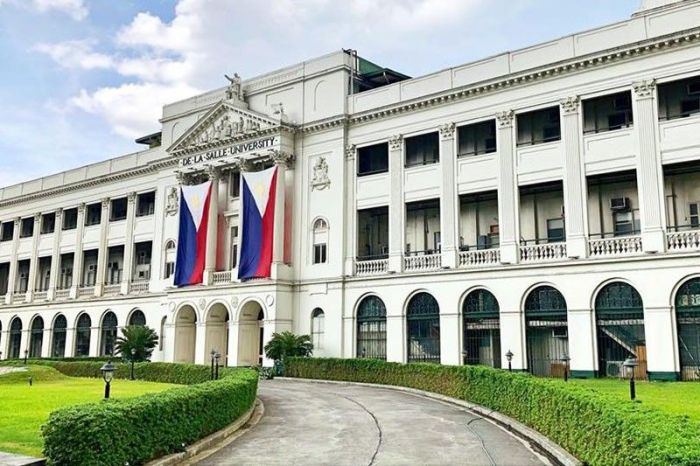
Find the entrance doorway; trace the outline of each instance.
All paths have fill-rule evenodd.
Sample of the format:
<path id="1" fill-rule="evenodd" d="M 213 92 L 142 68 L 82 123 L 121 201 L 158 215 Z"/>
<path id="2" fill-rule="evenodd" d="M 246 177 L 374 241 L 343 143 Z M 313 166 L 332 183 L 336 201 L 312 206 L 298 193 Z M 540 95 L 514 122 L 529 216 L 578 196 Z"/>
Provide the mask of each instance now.
<path id="1" fill-rule="evenodd" d="M 189 305 L 184 305 L 178 312 L 175 318 L 174 362 L 183 363 L 194 363 L 195 359 L 196 335 L 196 328 L 197 318 L 196 313 L 193 307 Z"/>
<path id="2" fill-rule="evenodd" d="M 261 365 L 263 360 L 264 332 L 263 321 L 264 323 L 264 312 L 261 305 L 255 301 L 249 301 L 243 305 L 239 315 L 238 336 L 238 352 L 236 366 L 252 366 Z"/>

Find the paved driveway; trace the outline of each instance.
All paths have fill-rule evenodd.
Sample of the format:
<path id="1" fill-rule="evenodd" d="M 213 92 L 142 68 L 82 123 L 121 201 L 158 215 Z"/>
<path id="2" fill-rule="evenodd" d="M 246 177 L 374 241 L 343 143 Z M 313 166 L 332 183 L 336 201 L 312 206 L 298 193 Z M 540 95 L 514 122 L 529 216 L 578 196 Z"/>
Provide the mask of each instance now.
<path id="1" fill-rule="evenodd" d="M 360 386 L 327 384 L 280 380 L 261 382 L 259 396 L 265 405 L 265 413 L 259 424 L 229 445 L 200 463 L 200 465 L 268 465 L 273 464 L 296 465 L 397 465 L 409 464 L 442 465 L 540 465 L 548 463 L 520 440 L 499 427 L 457 406 L 411 394 L 387 389 Z"/>

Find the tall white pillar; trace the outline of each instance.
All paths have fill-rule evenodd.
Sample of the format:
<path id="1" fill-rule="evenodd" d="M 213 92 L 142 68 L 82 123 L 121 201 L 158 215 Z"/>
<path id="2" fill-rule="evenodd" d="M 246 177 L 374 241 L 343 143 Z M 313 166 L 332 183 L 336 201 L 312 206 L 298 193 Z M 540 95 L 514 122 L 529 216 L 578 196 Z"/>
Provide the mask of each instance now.
<path id="1" fill-rule="evenodd" d="M 108 234 L 110 218 L 111 202 L 109 198 L 104 198 L 101 202 L 101 213 L 100 234 L 98 250 L 98 256 L 96 278 L 94 294 L 96 296 L 102 296 L 105 282 L 105 277 L 108 257 Z"/>
<path id="2" fill-rule="evenodd" d="M 644 317 L 645 337 L 647 353 L 647 369 L 650 380 L 678 380 L 680 376 L 680 367 L 677 363 L 676 352 L 678 342 L 674 317 L 670 306 L 650 306 L 644 305 Z"/>
<path id="3" fill-rule="evenodd" d="M 405 316 L 401 315 L 387 315 L 386 342 L 386 357 L 388 362 L 406 362 L 406 351 Z"/>
<path id="4" fill-rule="evenodd" d="M 450 122 L 439 127 L 440 145 L 441 188 L 440 205 L 441 243 L 441 260 L 443 268 L 457 268 L 457 246 L 458 230 L 457 226 L 458 210 L 456 183 L 456 159 L 455 136 L 455 124 Z"/>
<path id="5" fill-rule="evenodd" d="M 46 358 L 51 356 L 51 342 L 52 330 L 51 326 L 46 324 L 52 324 L 49 322 L 45 322 L 44 330 L 43 331 L 42 340 L 41 357 Z"/>
<path id="6" fill-rule="evenodd" d="M 357 242 L 356 220 L 357 216 L 357 208 L 355 200 L 356 159 L 356 145 L 347 145 L 345 155 L 345 194 L 344 201 L 345 213 L 344 218 L 346 223 L 345 236 L 345 255 L 344 274 L 350 276 L 354 275 L 354 266 L 356 254 Z"/>
<path id="7" fill-rule="evenodd" d="M 461 329 L 459 315 L 458 313 L 445 313 L 441 312 L 439 317 L 440 325 L 440 363 L 446 365 L 459 365 L 461 361 L 460 332 Z"/>
<path id="8" fill-rule="evenodd" d="M 19 357 L 24 359 L 27 350 L 29 349 L 30 329 L 29 325 L 31 324 L 28 320 L 27 322 L 23 322 L 23 326 L 21 334 L 20 352 Z"/>
<path id="9" fill-rule="evenodd" d="M 287 208 L 287 170 L 294 168 L 295 158 L 293 154 L 277 150 L 273 150 L 271 155 L 277 168 L 277 175 L 276 196 L 274 218 L 274 229 L 272 258 L 271 277 L 274 279 L 280 278 L 281 273 L 285 268 L 285 240 L 287 236 L 292 234 L 291 230 L 287 228 L 285 217 Z"/>
<path id="10" fill-rule="evenodd" d="M 502 368 L 507 369 L 508 365 L 506 354 L 510 351 L 513 355 L 511 366 L 513 370 L 522 371 L 527 368 L 526 348 L 524 336 L 525 332 L 522 313 L 516 309 L 511 310 L 501 310 L 500 315 L 501 356 L 501 360 Z"/>
<path id="11" fill-rule="evenodd" d="M 66 339 L 65 350 L 64 354 L 66 358 L 73 357 L 75 356 L 76 332 L 74 327 L 68 327 L 66 330 Z"/>
<path id="12" fill-rule="evenodd" d="M 403 190 L 403 177 L 404 155 L 403 151 L 404 147 L 403 136 L 399 134 L 391 137 L 389 140 L 389 173 L 390 181 L 389 228 L 389 262 L 388 267 L 390 272 L 401 272 L 403 269 L 403 256 L 405 244 L 404 228 L 405 218 L 405 208 Z"/>
<path id="13" fill-rule="evenodd" d="M 498 112 L 496 116 L 497 122 L 498 174 L 498 199 L 499 233 L 501 262 L 506 264 L 517 263 L 519 258 L 519 245 L 518 241 L 519 221 L 519 197 L 515 165 L 515 154 L 513 128 L 514 115 L 513 111 Z"/>
<path id="14" fill-rule="evenodd" d="M 208 364 L 209 360 L 209 352 L 211 349 L 205 347 L 206 343 L 206 323 L 198 320 L 195 325 L 195 364 Z"/>
<path id="15" fill-rule="evenodd" d="M 663 173 L 656 138 L 656 130 L 658 122 L 655 95 L 656 85 L 654 80 L 638 82 L 634 84 L 634 125 L 638 140 L 638 152 L 637 179 L 640 207 L 643 250 L 648 253 L 661 252 L 665 251 Z"/>
<path id="16" fill-rule="evenodd" d="M 55 293 L 57 285 L 57 282 L 60 271 L 60 260 L 61 256 L 60 251 L 60 245 L 62 228 L 62 220 L 63 210 L 59 208 L 55 213 L 54 234 L 52 250 L 51 268 L 49 282 L 49 288 L 47 294 L 48 300 L 53 300 L 55 297 Z"/>
<path id="17" fill-rule="evenodd" d="M 121 279 L 120 290 L 121 294 L 126 295 L 129 293 L 129 285 L 132 280 L 133 274 L 134 250 L 134 242 L 133 235 L 135 219 L 136 203 L 137 196 L 135 192 L 130 192 L 127 197 L 127 211 L 125 240 L 123 262 L 123 270 Z M 153 244 L 153 248 L 155 248 L 157 244 Z"/>
<path id="18" fill-rule="evenodd" d="M 203 283 L 208 286 L 213 277 L 213 274 L 216 270 L 217 244 L 218 240 L 217 236 L 218 230 L 219 198 L 219 180 L 221 175 L 219 169 L 212 166 L 208 166 L 207 171 L 211 185 L 211 193 L 208 216 L 205 264 Z"/>
<path id="19" fill-rule="evenodd" d="M 85 224 L 85 215 L 86 207 L 85 203 L 81 203 L 78 207 L 77 224 L 75 248 L 73 266 L 73 279 L 70 294 L 71 298 L 78 298 L 78 288 L 82 285 L 83 277 L 83 265 L 84 261 L 83 240 Z M 74 348 L 70 351 L 74 352 Z"/>
<path id="20" fill-rule="evenodd" d="M 594 377 L 596 373 L 597 364 L 595 348 L 596 342 L 596 329 L 594 312 L 590 309 L 573 309 L 569 308 L 567 312 L 568 332 L 568 346 L 570 361 L 570 372 L 572 377 L 587 378 Z"/>
<path id="21" fill-rule="evenodd" d="M 7 292 L 5 299 L 6 304 L 11 304 L 16 285 L 18 266 L 17 254 L 19 242 L 20 225 L 21 221 L 20 218 L 15 218 L 13 222 L 13 236 L 11 250 L 11 257 L 8 276 L 8 285 Z"/>
<path id="22" fill-rule="evenodd" d="M 91 357 L 99 357 L 100 348 L 99 350 L 100 343 L 100 326 L 101 322 L 98 320 L 96 323 L 94 319 L 92 321 L 92 325 L 90 329 L 90 338 L 89 351 L 88 355 Z"/>
<path id="23" fill-rule="evenodd" d="M 33 299 L 34 291 L 37 285 L 37 279 L 36 279 L 38 267 L 38 246 L 41 224 L 41 214 L 37 212 L 34 216 L 34 220 L 32 240 L 32 247 L 30 259 L 30 264 L 26 297 L 26 302 L 31 302 Z"/>
<path id="24" fill-rule="evenodd" d="M 587 195 L 586 191 L 587 187 L 582 166 L 581 147 L 580 99 L 576 96 L 564 99 L 560 103 L 564 151 L 564 166 L 563 189 L 566 238 L 567 248 L 567 256 L 571 258 L 585 258 L 587 254 L 587 230 L 586 219 L 587 205 L 586 201 Z"/>

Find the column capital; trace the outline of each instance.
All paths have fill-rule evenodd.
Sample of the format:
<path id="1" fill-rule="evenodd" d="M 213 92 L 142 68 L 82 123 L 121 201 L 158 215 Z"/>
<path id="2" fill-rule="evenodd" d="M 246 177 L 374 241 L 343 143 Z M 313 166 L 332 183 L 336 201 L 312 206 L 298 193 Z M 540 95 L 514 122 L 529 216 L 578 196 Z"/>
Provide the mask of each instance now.
<path id="1" fill-rule="evenodd" d="M 79 214 L 83 214 L 85 213 L 86 205 L 85 203 L 80 203 L 78 206 L 78 212 Z"/>
<path id="2" fill-rule="evenodd" d="M 507 110 L 505 111 L 497 112 L 495 116 L 498 124 L 498 127 L 503 129 L 513 127 L 514 114 L 513 110 Z"/>
<path id="3" fill-rule="evenodd" d="M 174 172 L 177 182 L 182 185 L 185 184 L 186 184 L 186 177 L 185 173 L 179 170 L 177 170 Z"/>
<path id="4" fill-rule="evenodd" d="M 561 100 L 560 103 L 561 110 L 563 114 L 575 114 L 579 112 L 580 104 L 580 98 L 577 96 L 570 96 L 572 97 L 567 97 Z"/>
<path id="5" fill-rule="evenodd" d="M 234 159 L 233 160 L 231 164 L 231 165 L 234 170 L 238 170 L 239 172 L 250 171 L 252 168 L 252 164 L 247 160 L 243 158 L 239 157 L 238 157 Z"/>
<path id="6" fill-rule="evenodd" d="M 635 95 L 636 99 L 642 99 L 649 98 L 653 97 L 656 86 L 656 82 L 655 78 L 650 80 L 645 80 L 633 83 L 633 88 Z"/>
<path id="7" fill-rule="evenodd" d="M 454 122 L 449 122 L 439 126 L 439 133 L 442 140 L 454 139 L 455 130 L 456 126 Z"/>
<path id="8" fill-rule="evenodd" d="M 270 151 L 270 155 L 276 166 L 277 165 L 283 165 L 289 168 L 293 168 L 294 164 L 296 158 L 294 154 L 283 151 L 277 150 Z"/>
<path id="9" fill-rule="evenodd" d="M 221 173 L 218 167 L 216 167 L 212 165 L 207 165 L 205 168 L 208 177 L 210 181 L 218 181 L 221 177 Z"/>
<path id="10" fill-rule="evenodd" d="M 355 157 L 356 153 L 356 145 L 354 144 L 347 144 L 345 148 L 345 153 L 346 159 L 352 159 Z"/>
<path id="11" fill-rule="evenodd" d="M 35 213 L 34 216 L 34 221 L 35 223 L 39 223 L 41 220 L 42 213 Z"/>
<path id="12" fill-rule="evenodd" d="M 395 150 L 400 150 L 402 147 L 403 140 L 403 136 L 402 134 L 398 134 L 390 137 L 388 140 L 390 150 L 397 151 Z"/>
<path id="13" fill-rule="evenodd" d="M 127 196 L 128 204 L 132 205 L 134 204 L 136 200 L 137 194 L 136 192 L 129 192 Z"/>
<path id="14" fill-rule="evenodd" d="M 17 217 L 13 219 L 14 228 L 19 228 L 19 226 L 21 222 L 21 217 Z"/>
<path id="15" fill-rule="evenodd" d="M 106 210 L 110 205 L 110 199 L 108 198 L 103 198 L 101 201 L 101 206 L 103 210 Z"/>
<path id="16" fill-rule="evenodd" d="M 63 213 L 63 208 L 60 208 L 55 211 L 55 215 L 56 219 L 60 219 L 62 217 Z"/>

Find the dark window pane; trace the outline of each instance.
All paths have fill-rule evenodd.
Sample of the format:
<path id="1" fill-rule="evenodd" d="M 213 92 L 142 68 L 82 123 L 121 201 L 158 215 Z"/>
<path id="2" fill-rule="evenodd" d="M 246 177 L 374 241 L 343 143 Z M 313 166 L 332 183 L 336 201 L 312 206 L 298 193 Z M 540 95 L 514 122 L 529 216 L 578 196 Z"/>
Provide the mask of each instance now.
<path id="1" fill-rule="evenodd" d="M 383 143 L 370 146 L 359 148 L 357 152 L 358 156 L 358 176 L 387 172 L 388 170 L 388 143 Z"/>
<path id="2" fill-rule="evenodd" d="M 406 157 L 405 166 L 408 167 L 435 163 L 439 161 L 439 137 L 437 132 L 406 138 L 405 143 Z"/>

